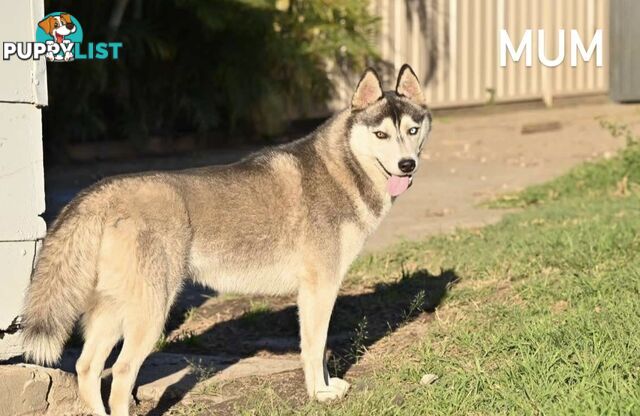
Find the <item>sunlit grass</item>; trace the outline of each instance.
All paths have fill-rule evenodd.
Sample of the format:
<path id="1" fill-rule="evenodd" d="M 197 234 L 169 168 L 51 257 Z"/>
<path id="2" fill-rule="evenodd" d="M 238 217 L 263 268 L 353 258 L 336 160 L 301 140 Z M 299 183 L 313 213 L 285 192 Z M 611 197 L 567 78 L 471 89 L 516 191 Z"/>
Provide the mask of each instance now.
<path id="1" fill-rule="evenodd" d="M 238 412 L 245 414 L 429 415 L 562 414 L 590 415 L 613 414 L 640 414 L 640 190 L 640 151 L 637 143 L 629 143 L 628 147 L 613 159 L 584 165 L 553 181 L 494 202 L 494 206 L 525 207 L 523 211 L 508 216 L 498 224 L 478 230 L 460 231 L 452 235 L 435 237 L 419 243 L 406 243 L 387 252 L 362 258 L 353 268 L 347 281 L 350 288 L 399 279 L 408 271 L 427 268 L 435 275 L 441 269 L 454 269 L 460 280 L 438 310 L 426 334 L 402 351 L 391 351 L 379 359 L 378 369 L 364 378 L 367 388 L 354 390 L 341 402 L 330 405 L 308 404 L 298 408 L 272 390 L 256 392 L 238 406 Z M 424 387 L 418 381 L 427 372 L 440 376 L 436 383 Z"/>

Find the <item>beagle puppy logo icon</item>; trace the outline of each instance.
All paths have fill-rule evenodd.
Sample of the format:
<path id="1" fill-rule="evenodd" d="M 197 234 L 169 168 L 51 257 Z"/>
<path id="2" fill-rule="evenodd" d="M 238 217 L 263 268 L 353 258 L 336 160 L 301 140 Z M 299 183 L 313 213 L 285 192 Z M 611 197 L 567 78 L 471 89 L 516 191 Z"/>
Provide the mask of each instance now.
<path id="1" fill-rule="evenodd" d="M 56 12 L 48 15 L 38 23 L 38 27 L 36 30 L 36 42 L 43 43 L 47 46 L 45 57 L 50 61 L 70 61 L 75 59 L 75 44 L 81 44 L 83 37 L 83 33 L 82 28 L 78 20 L 69 13 Z"/>

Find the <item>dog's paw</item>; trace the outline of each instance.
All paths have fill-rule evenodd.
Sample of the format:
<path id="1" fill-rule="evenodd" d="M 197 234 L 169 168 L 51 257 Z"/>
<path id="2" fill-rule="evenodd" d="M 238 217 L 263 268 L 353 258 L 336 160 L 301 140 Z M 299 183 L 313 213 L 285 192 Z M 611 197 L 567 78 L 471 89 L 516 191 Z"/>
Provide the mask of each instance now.
<path id="1" fill-rule="evenodd" d="M 315 398 L 320 402 L 325 402 L 337 400 L 341 399 L 346 393 L 350 386 L 348 382 L 336 377 L 334 377 L 329 379 L 329 385 L 325 386 L 318 390 L 315 394 Z"/>

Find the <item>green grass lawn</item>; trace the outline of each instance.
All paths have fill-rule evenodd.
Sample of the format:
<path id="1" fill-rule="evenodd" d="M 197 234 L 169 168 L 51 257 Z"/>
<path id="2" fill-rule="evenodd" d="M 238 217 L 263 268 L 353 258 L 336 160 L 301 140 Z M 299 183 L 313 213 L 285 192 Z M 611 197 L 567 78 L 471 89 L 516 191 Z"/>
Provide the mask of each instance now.
<path id="1" fill-rule="evenodd" d="M 488 415 L 499 414 L 594 415 L 609 414 L 640 415 L 640 189 L 640 144 L 631 144 L 612 160 L 584 165 L 551 182 L 493 202 L 494 206 L 524 207 L 521 212 L 510 215 L 497 225 L 429 239 L 420 243 L 406 243 L 386 253 L 361 259 L 353 269 L 346 284 L 355 285 L 397 280 L 402 272 L 425 269 L 437 275 L 441 269 L 453 269 L 460 279 L 441 304 L 421 339 L 408 341 L 406 347 L 382 354 L 369 372 L 353 382 L 356 386 L 342 402 L 329 405 L 311 403 L 299 408 L 271 391 L 262 391 L 238 407 L 238 412 L 246 414 L 429 415 Z M 418 382 L 425 373 L 435 373 L 440 377 L 434 384 L 423 386 Z"/>

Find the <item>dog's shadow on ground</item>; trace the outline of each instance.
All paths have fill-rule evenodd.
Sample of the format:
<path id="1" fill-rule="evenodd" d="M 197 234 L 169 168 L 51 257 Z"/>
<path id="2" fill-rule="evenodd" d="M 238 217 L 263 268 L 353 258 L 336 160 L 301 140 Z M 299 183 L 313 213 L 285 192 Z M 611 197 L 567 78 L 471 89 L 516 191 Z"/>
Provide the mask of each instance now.
<path id="1" fill-rule="evenodd" d="M 349 293 L 348 286 L 338 298 L 332 316 L 327 347 L 331 352 L 328 364 L 331 375 L 342 377 L 372 345 L 422 314 L 433 312 L 445 297 L 449 288 L 460 280 L 454 270 L 443 270 L 437 276 L 423 269 L 410 273 L 406 273 L 394 282 L 377 284 L 368 290 Z M 274 354 L 299 353 L 299 330 L 297 307 L 288 302 L 278 309 L 257 308 L 232 319 L 215 324 L 194 338 L 167 343 L 162 351 L 181 354 L 216 355 L 215 370 L 206 369 L 206 379 L 241 360 L 265 351 Z M 186 318 L 184 311 L 196 307 L 207 308 L 206 302 L 214 292 L 190 285 L 179 297 L 167 325 L 169 330 L 179 327 Z M 167 388 L 155 407 L 148 412 L 147 416 L 162 415 L 184 398 L 202 378 L 189 373 L 173 384 L 178 388 Z M 180 364 L 147 371 L 143 368 L 135 385 L 141 385 L 166 377 L 195 364 L 185 359 Z M 73 372 L 79 349 L 73 349 L 65 353 L 66 357 L 61 368 Z M 111 380 L 109 376 L 103 380 L 103 398 L 108 397 Z M 116 347 L 107 361 L 107 368 L 113 365 L 121 348 Z M 224 301 L 216 306 L 231 307 L 232 301 Z M 247 299 L 241 298 L 236 301 L 247 303 Z M 153 361 L 153 355 L 148 360 Z"/>
<path id="2" fill-rule="evenodd" d="M 328 347 L 331 351 L 332 358 L 329 363 L 330 373 L 342 377 L 369 346 L 411 321 L 424 312 L 433 312 L 445 296 L 450 286 L 460 280 L 453 270 L 445 270 L 436 276 L 423 269 L 413 273 L 405 275 L 393 283 L 378 284 L 371 290 L 364 293 L 346 294 L 339 297 L 333 312 L 329 335 Z M 199 341 L 190 346 L 190 352 L 215 354 L 226 353 L 235 357 L 226 364 L 230 366 L 241 359 L 253 356 L 260 351 L 283 353 L 298 351 L 298 328 L 297 307 L 287 306 L 279 310 L 266 310 L 248 313 L 240 317 L 216 324 L 198 337 Z M 182 394 L 164 395 L 156 406 L 147 415 L 161 415 L 181 400 L 188 391 L 196 385 L 197 379 L 192 377 L 191 382 L 184 386 L 185 379 L 180 381 Z M 184 345 L 168 344 L 167 351 L 184 351 Z M 169 374 L 156 374 L 157 379 Z"/>

